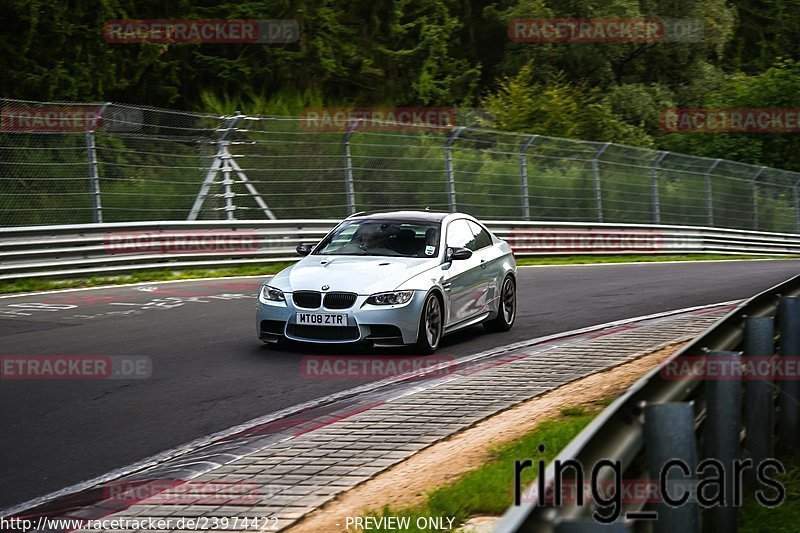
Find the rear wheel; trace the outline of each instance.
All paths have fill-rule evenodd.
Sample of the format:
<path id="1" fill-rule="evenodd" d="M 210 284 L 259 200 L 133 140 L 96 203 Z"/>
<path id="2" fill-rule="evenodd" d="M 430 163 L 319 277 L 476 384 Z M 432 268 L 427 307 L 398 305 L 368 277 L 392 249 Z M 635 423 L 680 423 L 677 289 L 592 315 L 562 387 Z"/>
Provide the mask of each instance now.
<path id="1" fill-rule="evenodd" d="M 505 277 L 502 285 L 498 307 L 499 307 L 497 317 L 483 324 L 487 331 L 496 332 L 506 331 L 510 330 L 515 320 L 516 314 L 516 289 L 514 280 L 510 275 Z"/>
<path id="2" fill-rule="evenodd" d="M 430 354 L 434 352 L 438 346 L 442 336 L 443 326 L 443 315 L 441 302 L 437 296 L 433 294 L 429 294 L 426 299 L 423 308 L 420 319 L 418 338 L 416 344 L 416 348 L 423 354 Z"/>

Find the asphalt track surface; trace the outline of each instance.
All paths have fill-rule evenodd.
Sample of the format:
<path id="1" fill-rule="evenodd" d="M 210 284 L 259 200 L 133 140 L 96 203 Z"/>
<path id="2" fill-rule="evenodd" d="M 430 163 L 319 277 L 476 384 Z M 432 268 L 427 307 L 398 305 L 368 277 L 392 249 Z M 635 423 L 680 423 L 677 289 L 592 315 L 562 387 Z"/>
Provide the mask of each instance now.
<path id="1" fill-rule="evenodd" d="M 261 280 L 251 277 L 53 293 L 0 299 L 0 356 L 76 355 L 147 356 L 152 361 L 152 374 L 148 379 L 34 380 L 0 380 L 0 510 L 124 466 L 159 452 L 274 411 L 359 385 L 370 380 L 309 378 L 303 375 L 300 359 L 309 353 L 368 356 L 368 352 L 346 348 L 322 351 L 301 347 L 277 350 L 266 347 L 255 337 L 254 297 Z M 480 326 L 445 338 L 438 355 L 463 356 L 518 341 L 640 315 L 747 297 L 800 273 L 800 260 L 770 261 L 724 262 L 521 268 L 519 272 L 517 322 L 509 333 L 485 334 Z"/>

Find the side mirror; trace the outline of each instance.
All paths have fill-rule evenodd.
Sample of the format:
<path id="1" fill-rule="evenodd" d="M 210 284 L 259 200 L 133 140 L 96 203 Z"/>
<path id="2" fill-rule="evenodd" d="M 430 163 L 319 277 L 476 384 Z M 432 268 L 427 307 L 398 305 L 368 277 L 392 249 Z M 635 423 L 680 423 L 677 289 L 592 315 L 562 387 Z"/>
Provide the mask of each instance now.
<path id="1" fill-rule="evenodd" d="M 296 252 L 300 255 L 305 256 L 309 255 L 315 245 L 307 243 L 301 243 L 303 244 L 299 244 L 296 248 Z"/>
<path id="2" fill-rule="evenodd" d="M 448 256 L 450 260 L 465 260 L 471 258 L 473 252 L 467 248 L 460 247 L 456 248 L 451 248 L 452 252 L 448 251 Z"/>

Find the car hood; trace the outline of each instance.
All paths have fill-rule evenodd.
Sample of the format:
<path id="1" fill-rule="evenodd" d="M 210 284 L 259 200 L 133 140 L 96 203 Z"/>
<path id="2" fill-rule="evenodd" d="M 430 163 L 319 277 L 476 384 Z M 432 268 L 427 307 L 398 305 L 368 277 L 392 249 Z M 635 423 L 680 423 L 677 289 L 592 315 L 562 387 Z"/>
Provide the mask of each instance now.
<path id="1" fill-rule="evenodd" d="M 315 255 L 308 256 L 274 277 L 269 283 L 283 290 L 292 292 L 302 290 L 320 291 L 323 285 L 329 285 L 329 291 L 353 292 L 364 295 L 396 289 L 404 282 L 414 276 L 439 265 L 439 259 L 397 257 L 387 256 L 336 256 Z"/>

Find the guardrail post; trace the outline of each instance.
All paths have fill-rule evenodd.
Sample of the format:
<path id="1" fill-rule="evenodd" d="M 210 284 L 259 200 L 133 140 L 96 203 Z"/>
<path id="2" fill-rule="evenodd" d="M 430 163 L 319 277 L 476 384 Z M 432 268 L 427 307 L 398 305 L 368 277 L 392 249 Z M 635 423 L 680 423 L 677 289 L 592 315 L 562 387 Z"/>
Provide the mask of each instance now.
<path id="1" fill-rule="evenodd" d="M 788 453 L 794 452 L 800 444 L 800 381 L 794 376 L 786 375 L 780 384 L 780 390 L 778 432 L 778 441 L 781 451 Z M 781 296 L 778 311 L 780 357 L 787 358 L 800 358 L 800 297 L 794 296 Z M 784 362 L 784 370 L 792 367 Z"/>
<path id="2" fill-rule="evenodd" d="M 92 205 L 93 219 L 94 223 L 103 223 L 99 181 L 98 164 L 96 151 L 95 136 L 95 131 L 98 125 L 98 121 L 103 117 L 105 110 L 108 106 L 108 102 L 102 104 L 96 115 L 92 120 L 90 127 L 86 130 L 86 141 L 88 165 L 89 169 L 90 192 Z"/>
<path id="3" fill-rule="evenodd" d="M 600 174 L 599 163 L 599 159 L 610 145 L 611 143 L 607 142 L 597 151 L 592 160 L 592 167 L 593 179 L 597 217 L 597 222 L 602 223 L 604 219 L 603 217 L 602 194 Z"/>
<path id="4" fill-rule="evenodd" d="M 651 166 L 651 178 L 652 200 L 652 211 L 653 223 L 657 224 L 661 223 L 659 191 L 658 176 L 658 169 L 660 164 L 669 153 L 670 152 L 661 152 L 657 159 L 653 163 Z"/>
<path id="5" fill-rule="evenodd" d="M 749 376 L 745 385 L 745 447 L 756 466 L 761 462 L 772 456 L 773 408 L 773 385 L 769 377 L 763 378 L 756 376 Z M 744 339 L 744 357 L 747 364 L 747 358 L 756 357 L 762 358 L 774 356 L 774 322 L 772 317 L 747 317 L 745 324 Z"/>
<path id="6" fill-rule="evenodd" d="M 704 174 L 704 180 L 706 201 L 708 225 L 713 227 L 714 223 L 713 204 L 713 193 L 711 177 L 713 172 L 722 160 L 720 159 L 716 159 L 708 170 Z"/>
<path id="7" fill-rule="evenodd" d="M 527 167 L 526 152 L 539 136 L 535 134 L 528 138 L 527 140 L 520 149 L 519 158 L 521 186 L 521 192 L 522 196 L 521 201 L 523 219 L 526 221 L 530 221 L 529 189 Z"/>
<path id="8" fill-rule="evenodd" d="M 358 119 L 350 122 L 343 141 L 344 146 L 345 170 L 345 185 L 347 198 L 348 212 L 351 215 L 355 213 L 356 209 L 353 172 L 350 139 L 358 126 L 362 119 Z"/>
<path id="9" fill-rule="evenodd" d="M 753 226 L 753 230 L 758 230 L 759 222 L 757 184 L 758 179 L 763 172 L 766 168 L 765 166 L 761 166 L 754 175 L 751 179 L 752 208 Z"/>
<path id="10" fill-rule="evenodd" d="M 696 483 L 695 475 L 697 459 L 695 446 L 694 423 L 694 411 L 691 403 L 683 402 L 648 404 L 644 410 L 645 417 L 644 434 L 648 465 L 651 479 L 663 480 L 662 487 L 672 500 L 680 499 L 687 494 L 689 499 L 681 505 L 673 507 L 664 502 L 655 503 L 653 507 L 658 513 L 658 518 L 652 524 L 654 533 L 699 533 L 700 526 L 699 509 L 696 501 L 692 496 Z M 688 476 L 680 470 L 684 466 L 690 470 Z M 671 461 L 679 461 L 681 466 L 672 466 Z"/>
<path id="11" fill-rule="evenodd" d="M 705 389 L 707 409 L 705 424 L 705 458 L 717 460 L 721 463 L 724 477 L 724 491 L 726 505 L 713 507 L 706 511 L 717 531 L 735 533 L 737 529 L 737 515 L 738 509 L 731 500 L 736 482 L 733 466 L 735 461 L 739 459 L 740 451 L 742 385 L 739 373 L 730 372 L 723 378 L 710 377 L 705 380 Z M 717 358 L 724 368 L 733 370 L 734 365 L 740 365 L 740 356 L 739 352 L 721 351 L 707 352 L 707 358 L 712 365 Z M 717 496 L 714 485 L 706 487 L 707 497 L 712 499 Z"/>
<path id="12" fill-rule="evenodd" d="M 448 198 L 449 208 L 451 212 L 456 212 L 456 202 L 455 185 L 453 164 L 452 157 L 452 145 L 458 138 L 465 127 L 461 126 L 454 129 L 454 130 L 446 142 L 444 149 L 445 153 L 445 167 L 448 186 Z"/>

